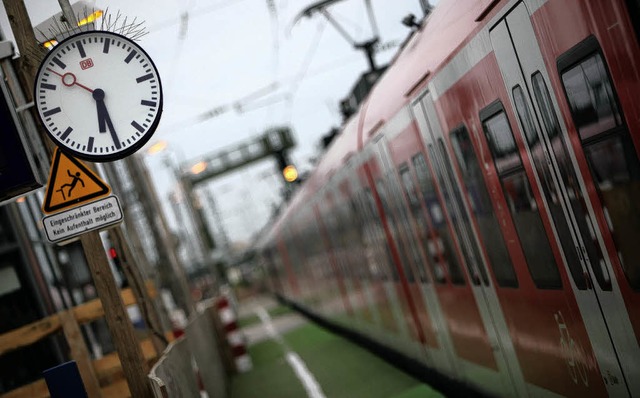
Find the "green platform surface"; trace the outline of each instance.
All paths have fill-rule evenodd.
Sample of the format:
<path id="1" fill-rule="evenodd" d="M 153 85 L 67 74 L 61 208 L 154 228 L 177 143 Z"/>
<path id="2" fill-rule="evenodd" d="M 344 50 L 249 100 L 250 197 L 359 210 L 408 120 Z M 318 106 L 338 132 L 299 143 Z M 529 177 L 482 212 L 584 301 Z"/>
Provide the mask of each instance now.
<path id="1" fill-rule="evenodd" d="M 304 325 L 283 335 L 284 340 L 290 349 L 299 355 L 315 378 L 327 398 L 416 398 L 420 397 L 435 398 L 443 395 L 360 347 L 313 324 Z M 285 348 L 271 339 L 248 347 L 254 366 L 250 372 L 234 376 L 231 385 L 231 398 L 303 398 L 308 396 L 303 387 L 285 358 Z"/>

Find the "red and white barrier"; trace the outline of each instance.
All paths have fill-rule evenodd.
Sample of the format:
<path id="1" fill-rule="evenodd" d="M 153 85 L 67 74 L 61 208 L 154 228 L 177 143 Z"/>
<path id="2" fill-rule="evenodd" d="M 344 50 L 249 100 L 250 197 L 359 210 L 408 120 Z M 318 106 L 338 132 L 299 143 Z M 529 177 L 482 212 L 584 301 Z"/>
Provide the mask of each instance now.
<path id="1" fill-rule="evenodd" d="M 252 369 L 252 362 L 246 348 L 246 341 L 244 335 L 238 326 L 236 314 L 230 303 L 230 300 L 224 295 L 218 298 L 216 305 L 217 311 L 225 332 L 227 341 L 231 349 L 234 364 L 238 372 L 246 372 Z"/>

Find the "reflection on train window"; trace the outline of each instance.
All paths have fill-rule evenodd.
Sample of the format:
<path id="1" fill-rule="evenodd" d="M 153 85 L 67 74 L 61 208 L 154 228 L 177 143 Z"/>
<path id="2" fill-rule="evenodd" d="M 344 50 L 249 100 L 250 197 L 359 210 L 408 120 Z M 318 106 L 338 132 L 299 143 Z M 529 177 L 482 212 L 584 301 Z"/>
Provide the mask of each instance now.
<path id="1" fill-rule="evenodd" d="M 510 168 L 498 170 L 498 176 L 523 249 L 529 270 L 534 282 L 538 288 L 551 289 L 561 288 L 562 284 L 559 271 L 556 264 L 547 235 L 538 210 L 537 204 L 518 153 L 517 151 L 509 155 L 518 159 L 509 159 Z M 483 128 L 488 139 L 489 148 L 495 160 L 500 158 L 500 151 L 496 149 L 494 142 L 497 137 L 503 142 L 511 142 L 510 146 L 516 146 L 505 112 L 500 106 L 497 112 L 485 117 L 481 117 Z"/>
<path id="2" fill-rule="evenodd" d="M 402 182 L 405 194 L 408 200 L 411 207 L 412 208 L 419 206 L 419 202 L 416 193 L 412 178 L 408 167 L 406 163 L 400 167 L 399 172 Z"/>
<path id="3" fill-rule="evenodd" d="M 616 246 L 621 265 L 632 288 L 640 291 L 640 212 L 640 164 L 635 146 L 623 121 L 617 103 L 617 97 L 600 53 L 595 53 L 562 71 L 562 79 L 570 106 L 574 124 L 578 128 L 585 156 L 601 201 L 608 226 Z M 602 262 L 603 273 L 607 271 Z"/>
<path id="4" fill-rule="evenodd" d="M 387 240 L 385 236 L 383 227 L 375 203 L 372 192 L 369 188 L 366 187 L 364 196 L 368 211 L 367 211 L 370 224 L 372 228 L 372 233 L 378 248 L 383 248 L 385 256 L 377 256 L 378 260 L 385 259 L 386 263 L 381 265 L 380 267 L 376 267 L 376 271 L 380 271 L 380 275 L 384 278 L 388 280 L 389 274 L 394 281 L 398 281 L 399 277 L 398 272 L 395 266 Z"/>
<path id="5" fill-rule="evenodd" d="M 379 239 L 376 232 L 376 227 L 370 214 L 369 207 L 366 201 L 365 192 L 363 191 L 355 197 L 355 206 L 358 210 L 357 211 L 359 223 L 359 228 L 361 229 L 362 243 L 362 255 L 364 258 L 364 264 L 367 268 L 367 273 L 371 279 L 376 280 L 386 278 L 385 265 L 379 263 L 386 259 L 381 251 L 384 248 L 379 243 Z"/>
<path id="6" fill-rule="evenodd" d="M 413 231 L 403 200 L 401 200 L 399 206 L 404 220 L 404 224 L 409 228 L 408 235 L 409 244 L 411 245 L 411 250 L 413 254 L 413 261 L 421 281 L 425 283 L 430 281 L 428 280 L 425 261 L 417 247 L 423 243 L 422 235 L 426 232 L 424 218 L 420 220 L 415 216 L 416 210 L 420 208 L 420 203 L 416 194 L 416 188 L 413 183 L 413 180 L 409 171 L 409 167 L 405 162 L 400 168 L 399 172 L 402 183 L 402 189 L 409 202 L 409 210 L 413 216 L 413 220 L 418 224 L 418 229 L 417 233 Z"/>
<path id="7" fill-rule="evenodd" d="M 344 274 L 349 276 L 352 279 L 358 279 L 356 268 L 352 266 L 350 257 L 351 243 L 348 239 L 346 227 L 348 223 L 348 207 L 341 199 L 338 205 L 337 203 L 334 208 L 335 232 L 337 251 L 336 256 L 341 268 L 343 269 Z"/>
<path id="8" fill-rule="evenodd" d="M 503 133 L 510 130 L 506 116 L 503 117 L 493 117 L 483 122 L 487 136 L 487 140 L 489 141 L 494 159 L 496 168 L 499 174 L 504 174 L 516 169 L 522 169 L 521 161 L 516 144 L 513 138 L 510 134 Z"/>
<path id="9" fill-rule="evenodd" d="M 518 287 L 518 281 L 500 228 L 494 213 L 489 195 L 483 180 L 481 168 L 475 153 L 466 128 L 462 126 L 453 131 L 450 137 L 456 159 L 461 172 L 461 176 L 466 188 L 469 201 L 474 204 L 472 207 L 480 233 L 483 238 L 486 251 L 498 285 L 502 287 Z"/>
<path id="10" fill-rule="evenodd" d="M 424 157 L 421 152 L 413 157 L 412 162 L 419 186 L 422 202 L 431 219 L 430 219 L 433 230 L 428 230 L 427 217 L 421 208 L 421 212 L 425 227 L 425 232 L 423 244 L 427 248 L 431 261 L 427 262 L 431 267 L 434 278 L 439 283 L 445 283 L 445 270 L 452 266 L 455 270 L 460 268 L 457 256 L 453 248 L 454 244 L 451 237 L 446 223 L 444 219 L 442 210 L 435 191 L 432 178 Z"/>
<path id="11" fill-rule="evenodd" d="M 464 205 L 461 189 L 454 178 L 452 168 L 452 163 L 442 138 L 438 138 L 438 146 L 444 166 L 443 170 L 446 177 L 451 183 L 451 187 L 457 210 L 459 212 L 461 224 L 459 233 L 463 233 L 468 239 L 468 244 L 471 246 L 467 248 L 463 252 L 467 261 L 469 272 L 475 284 L 479 284 L 478 271 L 484 284 L 489 285 L 488 275 L 483 265 L 479 248 L 477 242 L 471 234 L 474 229 L 471 223 Z"/>
<path id="12" fill-rule="evenodd" d="M 445 184 L 444 172 L 435 152 L 433 145 L 429 145 L 428 148 L 429 152 L 442 195 L 444 203 L 452 225 L 457 236 L 462 239 L 461 233 L 458 226 L 456 217 L 457 215 L 453 208 L 453 202 L 447 186 Z M 457 284 L 465 284 L 465 280 L 462 269 L 458 267 L 459 263 L 449 263 L 449 273 L 452 283 Z M 465 250 L 462 248 L 462 255 L 467 263 L 467 267 L 470 267 L 468 256 Z M 478 281 L 475 279 L 474 283 Z"/>
<path id="13" fill-rule="evenodd" d="M 595 54 L 564 72 L 562 78 L 566 91 L 574 121 L 582 140 L 587 140 L 602 132 L 621 124 L 621 117 L 613 93 L 613 89 L 606 73 L 601 54 Z"/>
<path id="14" fill-rule="evenodd" d="M 399 226 L 392 212 L 386 188 L 382 179 L 378 179 L 376 182 L 376 189 L 378 193 L 393 239 L 400 255 L 401 266 L 406 277 L 409 282 L 415 282 L 415 277 L 411 269 L 405 243 L 400 234 Z"/>
<path id="15" fill-rule="evenodd" d="M 349 241 L 353 245 L 355 245 L 355 249 L 353 266 L 358 269 L 358 275 L 364 279 L 370 279 L 372 275 L 371 272 L 371 268 L 368 263 L 370 258 L 365 255 L 367 248 L 367 243 L 364 228 L 364 218 L 360 207 L 357 202 L 357 199 L 345 193 L 345 199 L 348 200 L 350 217 L 349 228 Z"/>
<path id="16" fill-rule="evenodd" d="M 423 248 L 431 257 L 425 262 L 428 263 L 434 260 L 427 243 L 428 241 L 429 228 L 425 219 L 417 194 L 415 185 L 408 166 L 405 162 L 399 170 L 404 194 L 408 200 L 409 204 L 409 208 L 414 221 L 415 221 L 417 230 L 412 234 L 413 236 L 417 235 L 419 242 Z M 421 258 L 417 256 L 415 264 L 421 280 L 423 282 L 428 282 L 428 280 L 425 267 L 427 266 Z M 417 251 L 414 247 L 414 256 L 418 255 Z"/>
<path id="17" fill-rule="evenodd" d="M 349 267 L 353 269 L 353 271 L 357 278 L 363 279 L 369 276 L 364 273 L 366 268 L 360 258 L 359 253 L 362 249 L 362 239 L 358 228 L 357 211 L 352 200 L 347 193 L 344 193 L 342 197 L 344 213 L 342 219 L 344 225 L 343 230 L 344 247 L 348 260 Z M 350 251 L 346 249 L 350 247 Z"/>
<path id="18" fill-rule="evenodd" d="M 340 242 L 338 238 L 339 232 L 338 218 L 336 212 L 339 210 L 334 206 L 326 206 L 323 218 L 325 222 L 325 227 L 329 238 L 328 243 L 328 250 L 334 253 L 334 257 L 335 265 L 339 273 L 340 277 L 346 280 L 350 278 L 348 271 L 344 264 L 343 258 L 341 254 Z M 331 203 L 330 196 L 327 196 L 327 203 Z"/>
<path id="19" fill-rule="evenodd" d="M 425 261 L 419 249 L 419 243 L 417 240 L 417 235 L 414 229 L 414 224 L 410 221 L 410 217 L 408 213 L 403 191 L 404 182 L 401 181 L 400 187 L 397 183 L 393 184 L 396 189 L 393 190 L 395 194 L 395 202 L 396 206 L 394 209 L 396 214 L 400 217 L 399 224 L 403 228 L 402 230 L 403 236 L 407 250 L 411 252 L 414 267 L 414 272 L 418 274 L 418 276 L 422 282 L 428 282 L 425 266 Z M 387 176 L 387 181 L 397 181 L 396 176 L 392 173 Z M 406 164 L 400 167 L 403 170 L 407 168 Z M 408 170 L 404 173 L 408 175 Z M 402 171 L 400 173 L 402 179 Z M 411 179 L 409 174 L 409 176 L 409 182 Z M 415 191 L 414 194 L 414 201 L 415 197 Z"/>

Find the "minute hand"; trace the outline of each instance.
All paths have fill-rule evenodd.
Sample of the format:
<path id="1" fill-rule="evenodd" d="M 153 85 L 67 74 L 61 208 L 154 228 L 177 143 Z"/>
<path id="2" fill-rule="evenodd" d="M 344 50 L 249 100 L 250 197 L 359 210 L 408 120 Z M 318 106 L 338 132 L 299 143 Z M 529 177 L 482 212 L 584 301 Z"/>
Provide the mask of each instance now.
<path id="1" fill-rule="evenodd" d="M 92 94 L 93 97 L 96 102 L 99 130 L 102 133 L 106 132 L 107 127 L 109 131 L 116 148 L 117 149 L 121 149 L 121 144 L 111 120 L 104 101 L 105 92 L 101 89 L 95 89 Z"/>

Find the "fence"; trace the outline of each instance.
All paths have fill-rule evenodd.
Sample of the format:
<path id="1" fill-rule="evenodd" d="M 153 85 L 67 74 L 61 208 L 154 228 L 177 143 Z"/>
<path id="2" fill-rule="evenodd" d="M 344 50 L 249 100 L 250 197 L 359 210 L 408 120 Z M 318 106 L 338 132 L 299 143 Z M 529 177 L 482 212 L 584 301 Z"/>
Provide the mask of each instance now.
<path id="1" fill-rule="evenodd" d="M 157 398 L 199 398 L 201 389 L 205 390 L 209 398 L 223 398 L 227 397 L 228 379 L 228 373 L 232 371 L 232 362 L 230 356 L 230 348 L 223 342 L 222 329 L 215 306 L 212 302 L 199 308 L 198 312 L 191 319 L 185 331 L 185 335 L 168 346 L 160 359 L 152 369 L 149 375 Z"/>
<path id="2" fill-rule="evenodd" d="M 76 361 L 82 378 L 89 397 L 129 397 L 130 395 L 117 353 L 111 353 L 99 359 L 91 359 L 79 326 L 94 321 L 104 317 L 104 311 L 98 298 L 68 310 L 58 313 L 0 335 L 0 356 L 21 348 L 35 343 L 61 330 L 64 335 L 70 350 L 70 358 Z M 0 395 L 0 398 L 49 398 L 49 393 L 44 379 L 40 379 L 32 383 Z M 152 363 L 159 356 L 150 338 L 145 338 L 140 341 L 142 352 L 147 363 Z M 129 289 L 121 290 L 121 296 L 125 306 L 130 306 L 136 304 L 133 292 Z M 147 289 L 151 298 L 155 298 L 158 294 L 151 283 L 147 283 Z M 171 340 L 172 336 L 166 335 L 167 339 Z"/>

